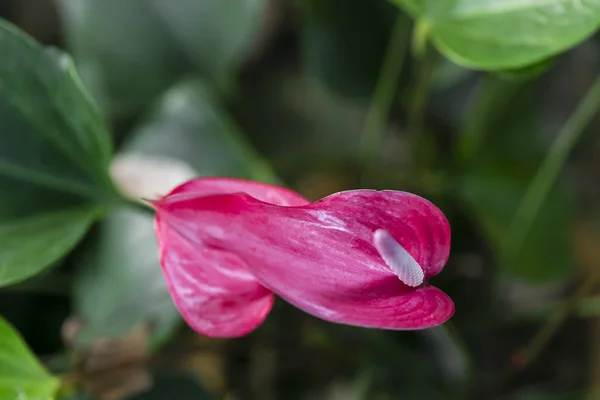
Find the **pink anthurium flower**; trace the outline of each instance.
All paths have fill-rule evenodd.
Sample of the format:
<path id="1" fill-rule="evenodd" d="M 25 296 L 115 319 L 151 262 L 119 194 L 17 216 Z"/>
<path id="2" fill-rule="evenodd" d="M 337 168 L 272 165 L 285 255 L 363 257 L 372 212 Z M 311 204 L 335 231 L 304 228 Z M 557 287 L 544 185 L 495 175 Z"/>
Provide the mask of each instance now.
<path id="1" fill-rule="evenodd" d="M 428 285 L 427 280 L 442 270 L 448 258 L 450 247 L 450 228 L 445 216 L 435 205 L 417 195 L 396 191 L 355 190 L 337 193 L 312 203 L 300 195 L 282 187 L 243 180 L 224 178 L 201 178 L 183 184 L 153 204 L 156 209 L 155 229 L 158 239 L 161 263 L 173 299 L 188 324 L 198 332 L 213 337 L 238 337 L 253 331 L 264 321 L 272 306 L 275 294 L 308 313 L 331 322 L 366 327 L 399 330 L 423 329 L 444 323 L 454 314 L 454 305 L 451 299 L 437 288 Z"/>

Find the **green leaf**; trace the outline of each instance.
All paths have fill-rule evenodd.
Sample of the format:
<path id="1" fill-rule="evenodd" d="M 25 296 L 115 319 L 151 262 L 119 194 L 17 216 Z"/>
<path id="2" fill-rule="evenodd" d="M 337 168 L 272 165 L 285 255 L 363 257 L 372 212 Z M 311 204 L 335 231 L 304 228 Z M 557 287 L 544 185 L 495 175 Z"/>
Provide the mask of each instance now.
<path id="1" fill-rule="evenodd" d="M 0 20 L 0 54 L 4 55 L 0 67 L 0 189 L 0 233 L 0 248 L 7 249 L 0 257 L 1 278 L 0 284 L 13 283 L 41 270 L 70 250 L 82 237 L 99 207 L 115 202 L 117 195 L 108 176 L 108 168 L 111 157 L 111 143 L 104 121 L 87 94 L 83 89 L 69 57 L 54 49 L 41 47 L 32 39 L 7 22 Z M 65 235 L 52 241 L 51 237 L 59 233 Z M 93 212 L 91 204 L 99 204 L 97 210 Z"/>
<path id="2" fill-rule="evenodd" d="M 152 215 L 137 210 L 121 209 L 110 214 L 100 225 L 97 239 L 87 256 L 82 259 L 75 278 L 74 289 L 75 309 L 78 316 L 83 317 L 85 326 L 79 337 L 82 342 L 98 337 L 116 337 L 126 334 L 137 324 L 151 323 L 151 343 L 156 344 L 177 327 L 180 320 L 179 315 L 170 297 L 162 272 L 159 261 Z"/>
<path id="3" fill-rule="evenodd" d="M 55 262 L 76 245 L 92 224 L 98 213 L 98 209 L 93 207 L 78 209 L 37 215 L 33 217 L 20 219 L 16 221 L 0 225 L 0 240 L 3 250 L 0 254 L 0 286 L 16 283 L 36 274 L 45 267 Z"/>
<path id="4" fill-rule="evenodd" d="M 28 348 L 26 344 L 15 330 L 4 318 L 0 317 L 0 399 L 47 400 L 53 400 L 59 387 L 59 380 L 48 373 Z"/>
<path id="5" fill-rule="evenodd" d="M 123 152 L 116 156 L 112 171 L 115 180 L 123 192 L 132 197 L 152 197 L 166 192 L 186 180 L 198 175 L 233 176 L 275 182 L 276 178 L 268 166 L 250 147 L 226 113 L 200 82 L 186 81 L 175 86 L 167 92 L 152 114 L 134 130 L 123 146 Z M 168 336 L 180 320 L 179 314 L 172 302 L 161 269 L 151 215 L 125 209 L 113 214 L 100 225 L 99 237 L 88 257 L 79 268 L 75 286 L 74 298 L 77 312 L 88 324 L 80 339 L 85 341 L 98 336 L 116 336 L 124 334 L 140 323 L 151 322 L 153 326 L 152 339 L 155 345 Z"/>
<path id="6" fill-rule="evenodd" d="M 502 109 L 488 119 L 486 127 L 482 128 L 487 134 L 474 159 L 463 172 L 459 187 L 459 194 L 476 218 L 482 231 L 496 251 L 499 258 L 502 250 L 501 244 L 530 180 L 535 173 L 544 155 L 544 149 L 535 133 L 537 129 L 534 118 L 533 100 L 531 96 L 531 84 L 520 87 Z M 552 281 L 562 279 L 571 271 L 572 263 L 571 233 L 572 209 L 568 190 L 560 182 L 553 190 L 543 206 L 521 251 L 515 259 L 498 261 L 504 272 L 516 277 L 530 281 Z"/>
<path id="7" fill-rule="evenodd" d="M 330 1 L 310 0 L 302 3 L 302 21 L 301 40 L 303 55 L 309 71 L 326 87 L 336 94 L 345 97 L 367 98 L 371 96 L 378 78 L 394 23 L 396 13 L 387 1 L 375 0 L 336 0 Z"/>
<path id="8" fill-rule="evenodd" d="M 58 0 L 59 9 L 65 26 L 67 40 L 84 80 L 104 109 L 112 115 L 128 115 L 151 103 L 183 74 L 193 70 L 216 81 L 223 80 L 239 66 L 257 39 L 266 9 L 267 0 L 180 0 L 175 3 L 168 0 L 102 0 Z"/>
<path id="9" fill-rule="evenodd" d="M 597 30 L 600 23 L 600 0 L 496 0 L 492 1 L 468 0 L 441 1 L 435 0 L 393 0 L 428 27 L 430 37 L 440 51 L 455 62 L 464 66 L 487 70 L 520 68 L 538 62 L 569 49 L 590 36 Z"/>
<path id="10" fill-rule="evenodd" d="M 0 51 L 4 60 L 0 65 L 0 119 L 2 123 L 0 142 L 0 177 L 22 181 L 86 197 L 103 197 L 111 187 L 106 173 L 111 157 L 111 143 L 104 121 L 81 85 L 71 60 L 67 55 L 54 49 L 44 49 L 15 27 L 0 19 Z"/>

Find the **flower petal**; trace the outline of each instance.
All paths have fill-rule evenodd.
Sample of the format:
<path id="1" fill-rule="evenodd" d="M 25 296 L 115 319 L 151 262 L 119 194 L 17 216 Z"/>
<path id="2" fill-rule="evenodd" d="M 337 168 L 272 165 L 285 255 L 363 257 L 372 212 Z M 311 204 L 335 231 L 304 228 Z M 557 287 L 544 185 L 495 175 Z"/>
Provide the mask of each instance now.
<path id="1" fill-rule="evenodd" d="M 297 193 L 284 187 L 253 181 L 231 178 L 209 177 L 191 180 L 175 188 L 168 196 L 183 195 L 194 197 L 217 194 L 236 193 L 246 193 L 255 198 L 264 202 L 276 205 L 285 206 L 296 206 L 310 204 L 309 200 Z"/>
<path id="2" fill-rule="evenodd" d="M 196 197 L 182 193 L 167 197 L 157 204 L 157 212 L 167 225 L 176 226 L 190 243 L 237 254 L 261 284 L 304 311 L 329 321 L 353 325 L 391 329 L 422 329 L 443 323 L 454 314 L 454 306 L 450 298 L 438 289 L 425 285 L 415 289 L 404 284 L 382 258 L 373 242 L 374 232 L 383 228 L 422 267 L 425 280 L 441 271 L 448 257 L 450 246 L 450 228 L 445 216 L 435 205 L 420 197 L 409 193 L 392 191 L 355 190 L 335 194 L 311 204 L 293 207 L 282 207 L 262 202 L 246 194 L 213 195 Z"/>
<path id="3" fill-rule="evenodd" d="M 161 215 L 157 215 L 155 226 L 159 244 L 159 250 L 162 268 L 174 301 L 186 322 L 195 330 L 210 337 L 237 337 L 249 333 L 262 323 L 271 309 L 274 297 L 271 291 L 263 287 L 249 271 L 244 262 L 236 255 L 225 251 L 210 249 L 201 243 L 188 240 L 177 226 L 162 223 Z M 284 188 L 255 182 L 234 179 L 202 178 L 185 183 L 173 191 L 179 195 L 195 197 L 221 193 L 249 193 L 259 199 L 281 205 L 307 204 L 308 200 L 297 194 Z"/>

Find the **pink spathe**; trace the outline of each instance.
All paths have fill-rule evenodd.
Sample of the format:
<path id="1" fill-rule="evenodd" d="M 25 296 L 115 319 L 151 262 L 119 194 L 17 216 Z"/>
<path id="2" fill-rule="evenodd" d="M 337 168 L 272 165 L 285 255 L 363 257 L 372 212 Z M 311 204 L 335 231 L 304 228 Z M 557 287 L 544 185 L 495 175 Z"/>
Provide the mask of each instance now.
<path id="1" fill-rule="evenodd" d="M 428 285 L 427 280 L 443 269 L 450 251 L 450 227 L 443 213 L 429 201 L 410 193 L 394 191 L 353 190 L 334 194 L 313 203 L 285 188 L 256 182 L 225 178 L 201 178 L 183 184 L 155 203 L 156 227 L 162 267 L 175 303 L 190 326 L 200 333 L 214 337 L 237 337 L 249 333 L 262 323 L 271 309 L 275 294 L 308 313 L 331 322 L 374 328 L 402 330 L 424 329 L 446 322 L 454 314 L 454 304 L 448 296 L 437 288 Z"/>

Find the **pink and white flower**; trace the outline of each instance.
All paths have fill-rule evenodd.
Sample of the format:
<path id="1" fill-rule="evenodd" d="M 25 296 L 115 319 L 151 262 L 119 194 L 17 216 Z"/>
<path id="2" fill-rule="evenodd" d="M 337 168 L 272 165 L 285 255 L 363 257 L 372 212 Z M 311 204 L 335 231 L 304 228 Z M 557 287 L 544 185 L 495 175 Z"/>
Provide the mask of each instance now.
<path id="1" fill-rule="evenodd" d="M 264 321 L 272 307 L 275 294 L 311 315 L 332 322 L 364 327 L 397 330 L 423 329 L 445 323 L 454 313 L 454 303 L 444 292 L 428 284 L 428 280 L 443 269 L 450 252 L 450 226 L 443 213 L 432 203 L 414 194 L 396 191 L 353 190 L 336 193 L 312 203 L 299 194 L 282 187 L 250 181 L 226 178 L 199 178 L 183 184 L 153 204 L 156 210 L 155 228 L 159 246 L 161 264 L 174 301 L 187 323 L 198 332 L 211 337 L 237 337 L 250 333 Z"/>

